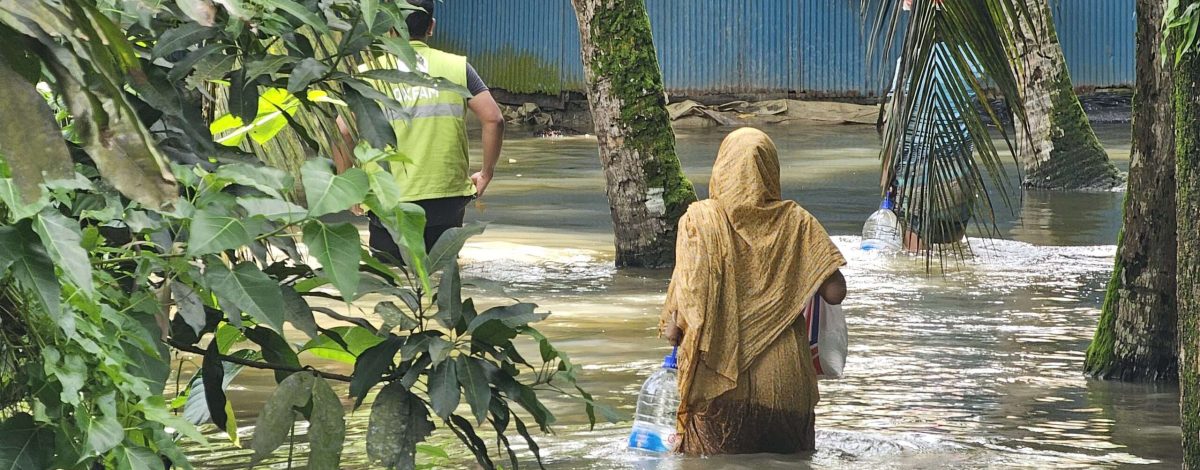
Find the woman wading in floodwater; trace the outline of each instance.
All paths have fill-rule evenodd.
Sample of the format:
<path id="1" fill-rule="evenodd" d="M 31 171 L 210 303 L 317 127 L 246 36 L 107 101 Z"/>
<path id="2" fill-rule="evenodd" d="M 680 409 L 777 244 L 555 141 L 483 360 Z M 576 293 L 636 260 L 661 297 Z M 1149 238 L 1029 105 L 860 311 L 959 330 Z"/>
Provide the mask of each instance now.
<path id="1" fill-rule="evenodd" d="M 819 222 L 795 202 L 781 200 L 778 153 L 769 136 L 756 129 L 739 129 L 723 140 L 713 169 L 708 199 L 692 205 L 680 220 L 676 264 L 661 322 L 664 335 L 678 347 L 680 403 L 677 426 L 681 436 L 679 451 L 695 455 L 774 452 L 789 453 L 814 449 L 814 408 L 819 398 L 802 309 L 815 293 L 831 304 L 840 304 L 846 294 L 845 280 L 838 269 L 846 262 Z"/>

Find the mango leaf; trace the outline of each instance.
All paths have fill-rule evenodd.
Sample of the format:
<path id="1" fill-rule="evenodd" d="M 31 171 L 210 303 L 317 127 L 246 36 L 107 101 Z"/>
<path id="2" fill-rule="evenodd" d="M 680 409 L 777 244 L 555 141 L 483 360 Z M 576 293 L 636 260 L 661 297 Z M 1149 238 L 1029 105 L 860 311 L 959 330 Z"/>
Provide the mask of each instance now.
<path id="1" fill-rule="evenodd" d="M 267 362 L 297 368 L 302 367 L 296 354 L 284 338 L 277 332 L 260 326 L 245 330 L 246 337 L 260 346 L 263 357 Z M 277 382 L 281 383 L 294 372 L 275 369 L 274 374 Z"/>
<path id="2" fill-rule="evenodd" d="M 197 209 L 191 222 L 190 229 L 190 236 L 187 249 L 188 256 L 193 257 L 235 249 L 251 243 L 252 237 L 246 223 L 243 219 L 218 214 L 205 209 Z"/>
<path id="3" fill-rule="evenodd" d="M 310 469 L 319 470 L 336 470 L 340 468 L 340 458 L 343 449 L 345 437 L 345 430 L 344 409 L 337 395 L 326 381 L 322 378 L 316 378 L 312 386 L 312 411 L 308 433 L 310 448 L 308 465 Z"/>
<path id="4" fill-rule="evenodd" d="M 62 327 L 68 316 L 62 314 L 60 296 L 61 288 L 55 275 L 54 267 L 41 242 L 34 233 L 28 221 L 22 221 L 15 225 L 0 226 L 0 266 L 8 266 L 14 277 L 22 287 L 36 294 L 38 301 Z"/>
<path id="5" fill-rule="evenodd" d="M 387 229 L 400 250 L 404 261 L 415 273 L 420 281 L 425 292 L 430 292 L 429 272 L 428 267 L 429 263 L 424 240 L 424 230 L 426 223 L 426 218 L 423 207 L 410 203 L 400 203 L 392 212 L 380 212 L 375 214 Z"/>
<path id="6" fill-rule="evenodd" d="M 167 77 L 170 82 L 175 82 L 185 77 L 189 74 L 196 68 L 198 64 L 205 60 L 219 60 L 221 56 L 213 56 L 231 46 L 227 44 L 210 44 L 191 51 L 178 61 L 173 64 L 172 69 L 168 72 Z"/>
<path id="7" fill-rule="evenodd" d="M 374 308 L 374 313 L 382 318 L 386 324 L 397 327 L 403 331 L 410 331 L 420 326 L 420 323 L 406 312 L 403 311 L 392 302 L 386 301 L 377 303 Z"/>
<path id="8" fill-rule="evenodd" d="M 448 266 L 443 273 L 439 286 L 437 297 L 438 312 L 433 316 L 444 328 L 454 328 L 462 318 L 461 279 L 456 261 Z"/>
<path id="9" fill-rule="evenodd" d="M 201 368 L 201 376 L 203 380 L 204 399 L 213 423 L 220 429 L 224 430 L 232 442 L 237 446 L 238 440 L 236 418 L 232 406 L 228 401 L 225 392 L 226 384 L 224 380 L 226 374 L 223 362 L 219 356 L 218 343 L 216 339 L 210 341 L 205 353 Z"/>
<path id="10" fill-rule="evenodd" d="M 9 469 L 38 469 L 51 467 L 49 459 L 52 455 L 47 449 L 53 449 L 54 434 L 51 430 L 38 426 L 31 415 L 24 413 L 17 413 L 0 422 L 0 468 Z"/>
<path id="11" fill-rule="evenodd" d="M 155 43 L 152 54 L 156 58 L 164 57 L 176 51 L 187 48 L 213 36 L 217 33 L 217 30 L 197 23 L 185 23 L 178 27 L 167 31 L 160 35 L 158 41 Z"/>
<path id="12" fill-rule="evenodd" d="M 46 209 L 34 220 L 33 227 L 40 237 L 51 258 L 69 279 L 84 292 L 90 295 L 94 293 L 95 289 L 92 278 L 92 270 L 89 256 L 82 246 L 82 235 L 78 222 L 67 218 L 55 209 Z"/>
<path id="13" fill-rule="evenodd" d="M 277 284 L 252 263 L 248 262 L 239 263 L 231 272 L 220 260 L 211 260 L 202 278 L 203 285 L 216 294 L 218 298 L 233 304 L 241 312 L 226 312 L 230 318 L 244 311 L 257 321 L 277 331 L 282 331 L 283 315 L 283 300 Z"/>
<path id="14" fill-rule="evenodd" d="M 350 397 L 355 399 L 355 408 L 359 407 L 372 387 L 378 384 L 382 379 L 383 374 L 394 366 L 394 360 L 404 341 L 402 338 L 390 334 L 386 340 L 364 351 L 360 354 L 355 362 L 352 378 L 349 389 Z"/>
<path id="15" fill-rule="evenodd" d="M 345 100 L 353 114 L 356 124 L 355 128 L 361 138 L 373 147 L 381 149 L 396 145 L 396 137 L 391 121 L 376 102 L 363 96 L 359 91 L 353 88 L 345 87 L 343 91 Z"/>
<path id="16" fill-rule="evenodd" d="M 415 465 L 415 452 L 417 443 L 424 441 L 434 431 L 434 424 L 428 418 L 428 410 L 422 402 L 397 382 L 391 382 L 383 388 L 377 396 L 372 406 L 367 429 L 366 444 L 368 457 L 372 463 L 376 463 L 386 468 L 405 470 L 413 470 Z"/>
<path id="17" fill-rule="evenodd" d="M 446 231 L 435 243 L 429 252 L 429 270 L 431 274 L 446 268 L 457 261 L 458 256 L 467 240 L 484 232 L 486 223 L 473 223 L 462 227 L 452 228 Z"/>
<path id="18" fill-rule="evenodd" d="M 471 409 L 474 414 L 478 424 L 482 424 L 486 418 L 489 410 L 492 395 L 484 369 L 478 362 L 482 359 L 460 355 L 457 359 L 457 373 L 458 381 L 461 385 Z"/>
<path id="19" fill-rule="evenodd" d="M 507 326 L 511 328 L 516 328 L 523 327 L 531 323 L 543 320 L 550 314 L 546 313 L 535 313 L 536 305 L 529 303 L 520 303 L 509 306 L 502 306 L 489 309 L 475 318 L 469 323 L 468 332 L 473 331 L 480 326 L 490 321 L 497 320 L 502 322 Z"/>
<path id="20" fill-rule="evenodd" d="M 292 286 L 280 286 L 281 294 L 284 306 L 284 316 L 285 320 L 291 323 L 294 327 L 303 332 L 311 339 L 318 337 L 318 328 L 311 308 L 301 295 L 300 296 Z"/>
<path id="21" fill-rule="evenodd" d="M 355 326 L 357 327 L 337 327 L 324 331 L 321 335 L 305 344 L 301 349 L 302 352 L 307 352 L 317 357 L 355 365 L 357 357 L 367 349 L 380 343 L 384 340 L 367 329 Z M 344 347 L 337 341 L 330 337 L 335 334 L 347 347 Z"/>
<path id="22" fill-rule="evenodd" d="M 266 0 L 263 4 L 282 10 L 288 14 L 295 17 L 311 27 L 318 32 L 325 34 L 332 34 L 327 24 L 323 21 L 312 11 L 305 6 L 291 0 Z"/>
<path id="23" fill-rule="evenodd" d="M 349 209 L 353 205 L 361 202 L 369 190 L 368 178 L 362 170 L 357 168 L 352 168 L 340 175 L 335 175 L 333 170 L 332 162 L 328 160 L 311 160 L 302 165 L 301 172 L 310 217 L 316 217 Z"/>
<path id="24" fill-rule="evenodd" d="M 283 443 L 290 432 L 296 417 L 295 408 L 305 407 L 310 401 L 316 377 L 309 372 L 292 374 L 279 384 L 275 391 L 266 402 L 257 420 L 251 446 L 254 452 L 251 462 L 251 468 L 268 456 Z"/>
<path id="25" fill-rule="evenodd" d="M 20 201 L 31 203 L 40 199 L 42 190 L 40 185 L 47 180 L 70 178 L 74 172 L 71 158 L 62 135 L 62 131 L 46 101 L 32 84 L 10 68 L 8 61 L 0 59 L 0 96 L 5 97 L 0 102 L 0 121 L 10 123 L 20 122 L 21 125 L 0 126 L 0 158 L 7 162 L 12 178 L 21 195 Z"/>
<path id="26" fill-rule="evenodd" d="M 465 443 L 472 452 L 476 458 L 477 463 L 484 468 L 495 468 L 495 464 L 491 459 L 486 445 L 476 432 L 471 424 L 465 419 L 457 415 L 452 415 L 448 418 L 452 424 L 450 428 L 454 431 L 461 441 Z"/>
<path id="27" fill-rule="evenodd" d="M 517 414 L 513 413 L 512 417 L 519 435 L 521 435 L 529 447 L 531 453 L 533 453 L 540 467 L 544 467 L 540 453 L 540 449 L 536 442 L 530 435 L 526 426 Z"/>
<path id="28" fill-rule="evenodd" d="M 294 67 L 289 77 L 287 89 L 289 92 L 294 94 L 304 90 L 314 81 L 326 75 L 330 70 L 327 65 L 311 57 L 304 59 Z"/>
<path id="29" fill-rule="evenodd" d="M 182 415 L 185 420 L 194 425 L 200 425 L 212 419 L 207 400 L 207 387 L 204 382 L 204 370 L 194 375 L 188 386 Z M 240 373 L 245 366 L 226 361 L 223 365 L 223 377 L 220 382 L 219 387 L 223 394 L 230 384 Z M 245 349 L 230 354 L 231 356 L 249 360 L 259 360 L 263 357 L 256 351 Z M 224 411 L 224 405 L 220 408 Z"/>
<path id="30" fill-rule="evenodd" d="M 444 360 L 432 369 L 428 379 L 429 389 L 428 393 L 432 407 L 436 415 L 444 419 L 449 419 L 460 402 L 460 393 L 456 362 L 452 360 Z"/>
<path id="31" fill-rule="evenodd" d="M 454 344 L 451 342 L 439 336 L 430 336 L 427 343 L 429 355 L 432 361 L 433 365 L 437 365 L 448 358 L 450 353 L 454 348 Z"/>
<path id="32" fill-rule="evenodd" d="M 319 221 L 314 220 L 305 225 L 303 231 L 303 241 L 308 247 L 310 254 L 316 257 L 321 264 L 324 272 L 345 299 L 354 299 L 360 283 L 359 262 L 362 256 L 361 241 L 357 227 L 349 223 L 341 223 L 334 225 L 327 225 Z"/>

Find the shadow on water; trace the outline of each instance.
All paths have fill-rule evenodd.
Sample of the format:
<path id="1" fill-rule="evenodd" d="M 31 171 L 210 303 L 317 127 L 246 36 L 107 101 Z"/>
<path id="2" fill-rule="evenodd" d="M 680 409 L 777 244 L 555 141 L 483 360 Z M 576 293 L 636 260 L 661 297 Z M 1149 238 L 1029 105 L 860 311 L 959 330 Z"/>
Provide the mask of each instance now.
<path id="1" fill-rule="evenodd" d="M 997 220 L 1006 240 L 972 239 L 973 258 L 947 262 L 945 271 L 926 272 L 924 259 L 905 256 L 885 257 L 859 251 L 855 233 L 876 204 L 877 142 L 872 129 L 860 127 L 794 127 L 768 129 L 781 149 L 785 195 L 799 201 L 822 220 L 850 261 L 846 271 L 851 293 L 845 306 L 851 331 L 851 348 L 845 379 L 822 382 L 818 418 L 818 450 L 808 455 L 653 459 L 630 452 L 624 446 L 630 424 L 600 425 L 589 431 L 579 403 L 553 399 L 549 407 L 559 418 L 555 434 L 538 440 L 548 469 L 664 468 L 711 469 L 1001 467 L 1086 468 L 1136 465 L 1178 467 L 1180 459 L 1176 387 L 1092 381 L 1081 374 L 1084 353 L 1093 333 L 1120 223 L 1120 193 L 1027 194 L 1017 204 L 1017 214 Z M 495 222 L 486 233 L 468 245 L 463 254 L 465 283 L 479 304 L 498 303 L 509 297 L 535 302 L 554 314 L 539 327 L 586 370 L 582 386 L 631 415 L 640 384 L 668 351 L 655 328 L 669 272 L 612 269 L 611 228 L 594 140 L 573 138 L 555 140 L 517 140 L 506 145 L 506 159 L 485 206 L 470 217 Z M 705 181 L 715 149 L 728 130 L 706 129 L 679 133 L 679 148 L 687 173 L 696 182 Z M 242 424 L 249 426 L 273 384 L 269 374 L 246 373 L 230 392 Z M 191 449 L 198 467 L 244 468 L 248 453 L 217 444 Z M 367 408 L 350 414 L 345 467 L 365 467 L 364 437 Z M 1128 126 L 1099 127 L 1119 168 L 1127 167 Z M 449 446 L 460 467 L 471 467 L 467 452 L 439 432 L 433 441 Z"/>

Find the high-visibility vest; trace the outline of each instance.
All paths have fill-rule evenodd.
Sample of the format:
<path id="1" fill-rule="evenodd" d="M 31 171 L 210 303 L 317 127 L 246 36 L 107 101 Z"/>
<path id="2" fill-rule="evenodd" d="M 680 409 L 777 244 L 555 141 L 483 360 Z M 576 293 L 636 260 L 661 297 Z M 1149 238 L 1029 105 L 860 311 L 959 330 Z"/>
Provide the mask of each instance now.
<path id="1" fill-rule="evenodd" d="M 411 163 L 392 165 L 391 170 L 401 190 L 401 201 L 414 201 L 457 196 L 473 196 L 476 188 L 469 178 L 469 158 L 465 116 L 468 100 L 458 93 L 420 86 L 397 84 L 392 87 L 393 97 L 411 112 L 411 119 L 394 119 L 392 123 L 397 139 L 397 149 L 411 159 Z M 411 41 L 418 58 L 417 69 L 433 77 L 442 78 L 466 88 L 466 58 L 432 48 L 420 41 Z M 401 63 L 401 70 L 407 68 Z"/>

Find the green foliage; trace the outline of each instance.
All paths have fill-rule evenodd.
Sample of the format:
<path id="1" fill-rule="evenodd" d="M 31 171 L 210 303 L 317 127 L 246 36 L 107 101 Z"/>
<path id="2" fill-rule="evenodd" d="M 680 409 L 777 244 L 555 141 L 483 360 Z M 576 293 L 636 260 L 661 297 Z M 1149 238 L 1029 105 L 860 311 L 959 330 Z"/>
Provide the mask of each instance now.
<path id="1" fill-rule="evenodd" d="M 1164 33 L 1161 54 L 1165 63 L 1171 56 L 1170 51 L 1175 51 L 1174 60 L 1176 64 L 1180 63 L 1185 55 L 1200 43 L 1200 1 L 1192 0 L 1168 0 L 1164 12 Z"/>
<path id="2" fill-rule="evenodd" d="M 398 200 L 394 179 L 381 164 L 407 162 L 385 137 L 362 130 L 390 127 L 381 110 L 405 111 L 394 100 L 367 85 L 370 79 L 448 87 L 424 75 L 396 73 L 360 76 L 358 61 L 384 53 L 410 61 L 408 42 L 387 36 L 405 13 L 396 3 L 352 0 L 298 2 L 289 0 L 144 2 L 135 0 L 64 0 L 60 2 L 0 1 L 0 72 L 12 99 L 0 111 L 36 121 L 25 129 L 30 143 L 51 142 L 43 151 L 5 144 L 0 177 L 0 310 L 16 319 L 0 324 L 5 339 L 42 358 L 0 370 L 0 388 L 22 392 L 0 419 L 0 464 L 38 468 L 159 468 L 164 458 L 178 468 L 190 468 L 177 442 L 203 439 L 194 426 L 211 421 L 238 447 L 237 418 L 225 390 L 246 367 L 273 370 L 279 387 L 260 415 L 252 446 L 255 460 L 268 458 L 286 441 L 297 418 L 309 421 L 310 468 L 338 468 L 345 435 L 344 408 L 331 382 L 346 382 L 357 407 L 379 389 L 367 443 L 371 458 L 392 468 L 415 468 L 414 454 L 446 456 L 420 444 L 438 427 L 454 432 L 487 468 L 495 467 L 475 427 L 491 422 L 508 454 L 515 455 L 506 436 L 511 421 L 539 461 L 538 446 L 510 407 L 521 406 L 546 433 L 555 419 L 537 395 L 546 392 L 576 397 L 590 410 L 597 405 L 574 385 L 578 368 L 546 342 L 543 361 L 528 362 L 516 351 L 519 338 L 545 341 L 529 324 L 544 317 L 530 304 L 494 308 L 477 316 L 472 299 L 463 299 L 456 258 L 466 238 L 482 231 L 481 225 L 452 231 L 427 255 L 422 248 L 424 212 Z M 361 204 L 378 213 L 404 250 L 404 266 L 385 266 L 363 247 L 354 226 L 319 219 Z M 240 147 L 223 146 L 246 134 L 254 144 L 273 143 L 289 132 L 301 138 L 304 163 L 297 175 L 262 165 Z M 371 144 L 354 151 L 362 167 L 335 175 L 328 144 L 340 138 L 332 121 L 341 115 Z M 200 369 L 172 401 L 164 399 L 171 357 L 169 348 L 202 357 Z M 332 299 L 379 315 L 360 317 L 309 304 L 311 298 Z M 351 377 L 319 370 L 312 358 L 340 360 L 354 365 Z M 71 150 L 76 164 L 34 175 L 27 169 L 62 161 L 63 146 Z M 282 336 L 288 323 L 310 338 L 301 348 Z M 292 199 L 298 176 L 305 208 Z M 455 414 L 465 400 L 471 419 Z M 397 416 L 412 418 L 402 423 L 380 421 Z M 39 94 L 35 80 L 50 90 Z"/>

